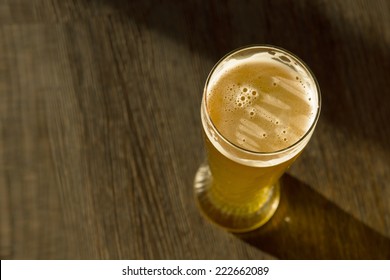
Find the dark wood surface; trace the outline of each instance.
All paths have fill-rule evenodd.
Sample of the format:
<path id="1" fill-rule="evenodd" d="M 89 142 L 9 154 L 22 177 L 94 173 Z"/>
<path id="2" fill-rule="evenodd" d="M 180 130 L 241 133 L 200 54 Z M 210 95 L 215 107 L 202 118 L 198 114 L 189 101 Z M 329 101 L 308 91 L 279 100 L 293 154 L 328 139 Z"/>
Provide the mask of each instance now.
<path id="1" fill-rule="evenodd" d="M 348 259 L 390 259 L 390 2 L 386 0 L 288 1 L 217 1 L 1 0 L 0 13 L 0 259 Z M 204 156 L 199 111 L 203 85 L 212 66 L 228 51 L 247 44 L 272 44 L 288 49 L 303 59 L 315 73 L 321 87 L 323 101 L 322 114 L 313 138 L 301 157 L 283 178 L 282 202 L 273 219 L 260 230 L 242 235 L 233 235 L 213 226 L 200 216 L 193 199 L 193 177 Z"/>

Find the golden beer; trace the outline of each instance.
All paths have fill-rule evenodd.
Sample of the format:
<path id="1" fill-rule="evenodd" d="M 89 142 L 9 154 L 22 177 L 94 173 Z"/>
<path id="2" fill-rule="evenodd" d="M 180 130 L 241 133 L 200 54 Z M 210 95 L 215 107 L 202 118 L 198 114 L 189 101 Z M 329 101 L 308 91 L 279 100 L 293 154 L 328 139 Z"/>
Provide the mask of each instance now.
<path id="1" fill-rule="evenodd" d="M 205 86 L 201 108 L 201 116 L 205 139 L 208 163 L 200 167 L 195 178 L 195 192 L 198 204 L 203 213 L 209 220 L 230 231 L 241 232 L 252 230 L 260 226 L 269 220 L 278 206 L 280 193 L 278 180 L 302 151 L 309 140 L 319 117 L 320 105 L 320 92 L 315 78 L 300 59 L 288 52 L 279 48 L 267 46 L 252 46 L 232 52 L 219 61 L 210 73 Z"/>

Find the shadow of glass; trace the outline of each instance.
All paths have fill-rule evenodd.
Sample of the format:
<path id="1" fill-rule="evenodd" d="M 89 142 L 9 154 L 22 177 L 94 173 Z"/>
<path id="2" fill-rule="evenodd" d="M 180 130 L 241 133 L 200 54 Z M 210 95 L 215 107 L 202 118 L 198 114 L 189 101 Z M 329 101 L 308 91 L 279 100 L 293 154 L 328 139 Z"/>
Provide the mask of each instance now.
<path id="1" fill-rule="evenodd" d="M 281 259 L 390 259 L 390 239 L 380 234 L 353 217 L 328 200 L 309 186 L 289 175 L 284 175 L 281 180 L 282 190 L 280 205 L 273 218 L 261 228 L 252 232 L 235 235 L 239 238 L 263 251 Z"/>

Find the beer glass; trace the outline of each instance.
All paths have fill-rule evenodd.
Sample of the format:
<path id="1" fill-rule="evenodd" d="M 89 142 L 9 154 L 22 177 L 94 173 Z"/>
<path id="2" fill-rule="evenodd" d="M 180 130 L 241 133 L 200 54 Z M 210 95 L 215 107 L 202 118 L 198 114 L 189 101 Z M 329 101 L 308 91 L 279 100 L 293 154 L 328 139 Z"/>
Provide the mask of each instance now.
<path id="1" fill-rule="evenodd" d="M 265 45 L 243 47 L 226 55 L 212 68 L 205 85 L 201 105 L 201 119 L 208 161 L 201 165 L 196 174 L 194 182 L 195 197 L 200 210 L 208 220 L 231 232 L 246 232 L 260 227 L 270 219 L 278 207 L 280 195 L 279 179 L 300 154 L 310 139 L 312 135 L 319 117 L 321 105 L 320 89 L 314 76 L 308 67 L 295 55 L 281 48 Z"/>

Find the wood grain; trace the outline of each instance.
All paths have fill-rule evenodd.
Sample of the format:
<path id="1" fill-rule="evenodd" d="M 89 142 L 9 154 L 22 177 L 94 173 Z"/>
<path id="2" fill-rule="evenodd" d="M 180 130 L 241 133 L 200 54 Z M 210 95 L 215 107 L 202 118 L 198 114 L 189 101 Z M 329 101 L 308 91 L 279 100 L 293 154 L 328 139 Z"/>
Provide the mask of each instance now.
<path id="1" fill-rule="evenodd" d="M 331 1 L 219 1 L 33 0 L 2 0 L 0 4 L 0 259 L 351 259 L 390 259 L 390 253 L 390 124 L 390 93 L 390 2 L 385 0 Z M 258 231 L 242 235 L 232 235 L 212 226 L 200 216 L 193 199 L 193 177 L 204 156 L 199 111 L 203 85 L 214 63 L 228 51 L 247 44 L 271 44 L 286 48 L 301 57 L 315 73 L 321 87 L 323 103 L 321 118 L 312 140 L 301 157 L 284 178 L 283 203 L 270 223 Z"/>

